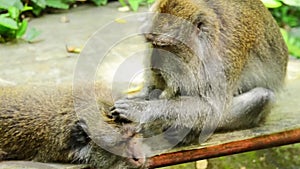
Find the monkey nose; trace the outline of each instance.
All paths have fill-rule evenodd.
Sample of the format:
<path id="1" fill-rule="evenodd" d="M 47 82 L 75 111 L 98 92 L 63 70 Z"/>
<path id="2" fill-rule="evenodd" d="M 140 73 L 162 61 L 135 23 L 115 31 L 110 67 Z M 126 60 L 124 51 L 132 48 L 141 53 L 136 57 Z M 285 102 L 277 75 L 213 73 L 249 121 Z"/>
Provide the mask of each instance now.
<path id="1" fill-rule="evenodd" d="M 139 158 L 133 157 L 128 159 L 130 163 L 134 165 L 135 166 L 139 167 L 144 165 L 146 162 L 146 158 Z"/>

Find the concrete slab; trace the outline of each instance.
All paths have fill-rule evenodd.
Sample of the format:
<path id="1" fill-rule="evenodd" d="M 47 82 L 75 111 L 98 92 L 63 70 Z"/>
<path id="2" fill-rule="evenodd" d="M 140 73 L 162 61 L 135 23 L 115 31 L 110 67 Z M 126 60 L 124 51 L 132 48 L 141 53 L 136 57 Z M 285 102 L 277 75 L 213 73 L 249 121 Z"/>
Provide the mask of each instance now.
<path id="1" fill-rule="evenodd" d="M 79 165 L 63 164 L 45 163 L 36 162 L 26 161 L 2 161 L 4 162 L 0 162 L 0 169 L 85 169 L 89 168 L 85 165 Z"/>
<path id="2" fill-rule="evenodd" d="M 82 48 L 92 35 L 100 28 L 118 18 L 128 16 L 128 15 L 137 14 L 133 12 L 120 12 L 116 9 L 120 6 L 118 2 L 113 2 L 104 7 L 100 7 L 85 5 L 63 12 L 55 14 L 48 14 L 41 17 L 32 19 L 29 24 L 30 28 L 34 27 L 35 28 L 42 32 L 34 44 L 25 42 L 2 44 L 0 46 L 0 85 L 7 85 L 38 84 L 49 84 L 72 83 L 73 69 L 80 54 L 67 53 L 66 46 L 72 46 Z M 122 57 L 124 52 L 140 48 L 140 45 L 131 45 L 125 42 L 125 46 L 116 50 L 117 54 Z M 141 7 L 139 11 L 141 12 L 146 11 L 148 7 Z M 68 22 L 61 22 L 61 18 L 67 18 Z"/>
<path id="3" fill-rule="evenodd" d="M 0 86 L 13 85 L 23 85 L 30 84 L 43 85 L 67 83 L 72 83 L 74 70 L 79 54 L 74 54 L 66 52 L 66 46 L 83 47 L 90 37 L 92 37 L 93 33 L 106 24 L 113 21 L 117 18 L 129 15 L 135 13 L 131 12 L 124 13 L 117 10 L 119 3 L 111 3 L 104 7 L 98 7 L 86 5 L 75 8 L 68 11 L 56 14 L 48 14 L 39 18 L 34 19 L 30 22 L 30 26 L 42 31 L 42 34 L 38 37 L 37 42 L 31 44 L 24 42 L 4 44 L 0 44 Z M 284 96 L 289 99 L 282 98 L 283 102 L 286 106 L 281 108 L 284 112 L 294 112 L 292 104 L 298 104 L 300 99 L 288 97 L 297 95 L 300 91 L 300 76 L 300 63 L 296 60 L 291 60 L 289 64 L 288 72 L 288 79 L 287 83 L 289 87 Z M 109 53 L 111 61 L 122 62 L 126 55 L 139 50 L 145 47 L 142 38 L 137 37 L 124 40 L 120 45 L 118 45 Z M 22 162 L 0 162 L 0 169 L 20 168 L 20 166 L 26 167 L 31 169 L 53 167 L 51 168 L 67 169 L 71 166 L 34 163 L 30 162 L 26 164 Z M 111 79 L 115 71 L 110 69 L 111 65 L 104 65 L 103 70 L 99 70 L 100 74 Z M 61 22 L 61 18 L 67 18 L 70 22 Z M 140 11 L 147 11 L 147 7 L 142 7 Z M 100 80 L 104 77 L 99 77 Z"/>

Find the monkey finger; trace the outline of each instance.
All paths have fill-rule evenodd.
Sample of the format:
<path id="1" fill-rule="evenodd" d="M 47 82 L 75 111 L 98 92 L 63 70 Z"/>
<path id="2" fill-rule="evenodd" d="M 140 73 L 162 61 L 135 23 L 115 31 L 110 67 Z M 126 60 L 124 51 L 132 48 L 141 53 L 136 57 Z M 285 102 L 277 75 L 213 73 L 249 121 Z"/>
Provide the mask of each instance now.
<path id="1" fill-rule="evenodd" d="M 127 116 L 119 114 L 120 113 L 115 113 L 110 116 L 108 117 L 118 123 L 121 123 L 119 122 L 124 123 L 132 123 L 133 121 L 127 118 Z"/>
<path id="2" fill-rule="evenodd" d="M 118 112 L 114 114 L 113 113 L 112 118 L 117 121 L 127 122 L 125 123 L 130 122 L 131 122 L 135 121 L 129 118 L 124 114 L 121 114 Z"/>
<path id="3" fill-rule="evenodd" d="M 116 110 L 112 111 L 112 115 L 114 118 L 115 119 L 124 119 L 132 121 L 133 121 L 135 120 L 130 118 L 127 110 L 121 109 L 114 109 Z"/>
<path id="4" fill-rule="evenodd" d="M 119 114 L 119 118 L 121 119 L 125 119 L 127 120 L 134 121 L 130 119 L 124 114 Z"/>
<path id="5" fill-rule="evenodd" d="M 115 109 L 111 111 L 110 110 L 110 114 L 113 116 L 119 116 L 120 113 L 119 112 L 120 110 Z"/>
<path id="6" fill-rule="evenodd" d="M 115 110 L 111 111 L 112 115 L 115 115 L 120 116 L 122 114 L 126 115 L 128 111 L 128 110 L 120 108 L 116 108 Z"/>
<path id="7" fill-rule="evenodd" d="M 113 112 L 115 109 L 114 105 L 113 107 L 111 107 L 108 109 L 110 110 L 105 112 L 106 116 L 112 119 L 116 119 L 114 114 L 113 113 Z"/>
<path id="8" fill-rule="evenodd" d="M 126 103 L 115 103 L 114 108 L 115 106 L 115 110 L 116 108 L 123 109 L 127 109 L 125 110 L 129 109 L 130 105 Z"/>

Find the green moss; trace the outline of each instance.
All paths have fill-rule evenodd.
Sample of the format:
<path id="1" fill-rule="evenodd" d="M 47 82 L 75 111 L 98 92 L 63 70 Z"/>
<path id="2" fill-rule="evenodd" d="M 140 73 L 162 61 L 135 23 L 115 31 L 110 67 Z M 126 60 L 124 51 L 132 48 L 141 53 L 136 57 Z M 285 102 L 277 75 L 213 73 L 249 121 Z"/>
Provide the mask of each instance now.
<path id="1" fill-rule="evenodd" d="M 217 158 L 209 160 L 209 164 L 208 169 L 277 169 L 275 168 L 282 169 L 298 169 L 300 166 L 300 144 L 296 144 L 292 145 L 274 148 L 262 150 L 254 151 L 246 153 Z"/>
<path id="2" fill-rule="evenodd" d="M 171 166 L 160 168 L 163 169 L 196 169 L 195 164 L 195 162 L 189 162 L 191 163 L 187 163 L 176 165 Z"/>
<path id="3" fill-rule="evenodd" d="M 254 151 L 249 152 L 245 153 L 210 159 L 208 165 L 207 169 L 300 169 L 300 144 L 291 145 L 262 150 Z M 195 162 L 190 162 L 192 163 L 188 163 L 177 165 L 166 167 L 161 168 L 163 169 L 196 169 Z"/>

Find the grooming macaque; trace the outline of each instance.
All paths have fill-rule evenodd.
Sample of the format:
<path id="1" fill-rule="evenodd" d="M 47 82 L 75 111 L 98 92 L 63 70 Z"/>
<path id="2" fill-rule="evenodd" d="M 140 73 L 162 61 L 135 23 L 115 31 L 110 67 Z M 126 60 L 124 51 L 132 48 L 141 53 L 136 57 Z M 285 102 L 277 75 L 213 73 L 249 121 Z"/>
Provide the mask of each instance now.
<path id="1" fill-rule="evenodd" d="M 133 138 L 140 137 L 136 132 L 134 124 L 117 124 L 105 116 L 106 112 L 112 104 L 112 100 L 108 89 L 101 86 L 97 87 L 96 92 L 98 100 L 99 112 L 101 118 L 96 120 L 101 124 L 101 128 L 97 128 L 96 130 L 90 131 L 84 120 L 77 117 L 74 106 L 74 93 L 72 93 L 72 87 L 56 87 L 51 86 L 47 87 L 0 87 L 0 161 L 5 160 L 30 160 L 42 162 L 76 163 L 87 164 L 94 168 L 110 168 L 114 169 L 135 168 L 141 168 L 144 164 L 144 159 L 137 159 L 142 156 L 143 152 Z M 107 149 L 105 150 L 90 138 L 89 132 L 94 132 L 98 139 Z M 108 149 L 123 151 L 124 158 L 109 152 Z M 83 109 L 89 109 L 88 105 L 80 107 Z M 118 137 L 115 133 L 119 133 L 123 137 Z M 76 97 L 85 95 L 76 95 Z"/>
<path id="2" fill-rule="evenodd" d="M 155 18 L 149 24 L 149 32 L 144 36 L 153 46 L 152 54 L 148 62 L 152 70 L 145 75 L 145 86 L 140 95 L 133 98 L 121 99 L 115 102 L 113 108 L 109 110 L 112 105 L 112 100 L 106 89 L 97 89 L 100 100 L 98 100 L 99 110 L 103 115 L 99 122 L 105 124 L 98 128 L 90 130 L 85 120 L 77 118 L 74 107 L 74 97 L 70 88 L 48 88 L 44 90 L 25 88 L 0 88 L 0 160 L 32 160 L 44 162 L 62 162 L 85 163 L 97 168 L 130 168 L 143 167 L 144 160 L 135 158 L 140 157 L 143 153 L 133 141 L 135 137 L 141 137 L 136 132 L 134 123 L 116 123 L 120 121 L 132 121 L 142 124 L 142 134 L 149 133 L 153 130 L 159 128 L 161 133 L 166 130 L 165 137 L 170 141 L 189 143 L 203 133 L 207 137 L 213 129 L 222 130 L 229 130 L 246 128 L 256 126 L 265 119 L 275 98 L 275 94 L 282 86 L 285 78 L 288 53 L 279 29 L 275 21 L 260 0 L 157 0 L 152 9 L 156 14 Z M 131 159 L 115 155 L 103 149 L 88 136 L 92 133 L 98 135 L 97 139 L 113 149 L 123 149 Z M 115 136 L 112 128 L 123 135 L 123 140 Z M 183 139 L 179 138 L 187 132 L 190 133 Z M 113 116 L 114 120 L 107 118 Z"/>
<path id="3" fill-rule="evenodd" d="M 275 98 L 275 93 L 280 90 L 284 82 L 288 57 L 288 51 L 276 22 L 260 0 L 250 0 L 246 1 L 230 0 L 158 0 L 152 7 L 153 12 L 156 12 L 154 19 L 149 22 L 149 32 L 145 36 L 147 41 L 153 45 L 153 51 L 149 60 L 151 72 L 146 74 L 145 79 L 146 87 L 137 98 L 127 98 L 116 101 L 110 112 L 112 116 L 146 124 L 145 131 L 151 130 L 151 122 L 161 121 L 161 129 L 171 131 L 166 133 L 166 138 L 171 140 L 177 138 L 181 131 L 188 129 L 189 133 L 180 143 L 187 143 L 199 136 L 202 131 L 207 137 L 213 129 L 222 130 L 232 130 L 252 127 L 257 125 L 265 119 Z"/>

